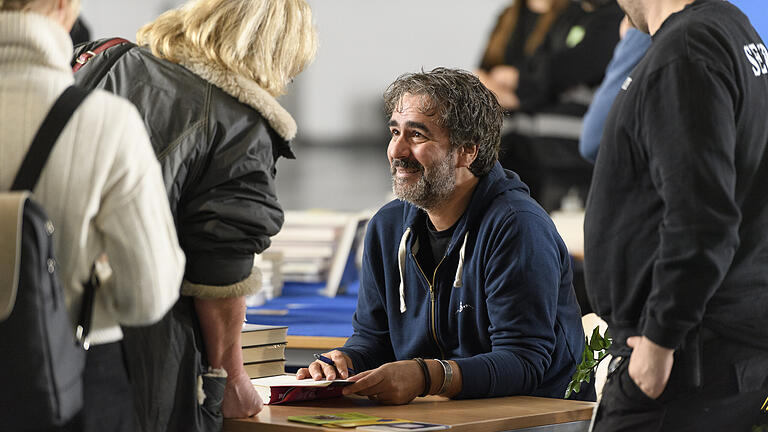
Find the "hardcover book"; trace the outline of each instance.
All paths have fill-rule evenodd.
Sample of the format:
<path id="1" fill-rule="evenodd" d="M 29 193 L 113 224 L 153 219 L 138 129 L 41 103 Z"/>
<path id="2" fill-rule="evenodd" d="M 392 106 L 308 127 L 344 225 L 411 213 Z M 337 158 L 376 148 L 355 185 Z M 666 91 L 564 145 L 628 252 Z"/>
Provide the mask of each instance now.
<path id="1" fill-rule="evenodd" d="M 244 363 L 244 368 L 249 377 L 253 379 L 258 378 L 275 376 L 279 376 L 285 373 L 285 360 L 277 360 L 273 361 L 269 361 L 250 363 Z"/>
<path id="2" fill-rule="evenodd" d="M 251 382 L 265 404 L 277 404 L 310 400 L 323 399 L 341 396 L 343 387 L 352 383 L 352 381 L 346 380 L 326 380 L 316 381 L 312 379 L 307 379 L 299 380 L 293 375 L 282 375 L 263 378 L 252 379 Z"/>
<path id="3" fill-rule="evenodd" d="M 241 337 L 241 346 L 246 347 L 251 346 L 286 343 L 287 332 L 288 328 L 285 326 L 276 326 L 244 323 L 242 328 Z"/>
<path id="4" fill-rule="evenodd" d="M 285 360 L 285 351 L 286 343 L 281 343 L 279 344 L 273 344 L 256 346 L 242 347 L 243 363 L 249 363 L 278 360 Z"/>

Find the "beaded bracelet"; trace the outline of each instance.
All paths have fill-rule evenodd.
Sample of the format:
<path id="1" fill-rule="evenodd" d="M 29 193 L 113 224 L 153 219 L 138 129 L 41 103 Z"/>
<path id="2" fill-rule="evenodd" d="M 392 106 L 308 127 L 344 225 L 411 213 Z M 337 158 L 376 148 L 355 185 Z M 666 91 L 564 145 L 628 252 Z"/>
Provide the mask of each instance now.
<path id="1" fill-rule="evenodd" d="M 420 397 L 424 397 L 428 395 L 431 387 L 431 380 L 428 368 L 425 361 L 421 358 L 413 358 L 421 368 L 424 374 L 425 380 L 425 385 L 423 393 L 418 396 Z"/>

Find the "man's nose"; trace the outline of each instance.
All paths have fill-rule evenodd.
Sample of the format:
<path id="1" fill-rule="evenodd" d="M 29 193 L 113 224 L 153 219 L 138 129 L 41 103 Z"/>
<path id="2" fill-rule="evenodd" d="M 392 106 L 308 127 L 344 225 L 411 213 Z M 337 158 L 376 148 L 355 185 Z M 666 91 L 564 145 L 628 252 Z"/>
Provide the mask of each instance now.
<path id="1" fill-rule="evenodd" d="M 410 154 L 410 148 L 407 143 L 402 134 L 400 135 L 393 135 L 389 144 L 388 152 L 391 159 L 400 159 L 408 157 Z"/>

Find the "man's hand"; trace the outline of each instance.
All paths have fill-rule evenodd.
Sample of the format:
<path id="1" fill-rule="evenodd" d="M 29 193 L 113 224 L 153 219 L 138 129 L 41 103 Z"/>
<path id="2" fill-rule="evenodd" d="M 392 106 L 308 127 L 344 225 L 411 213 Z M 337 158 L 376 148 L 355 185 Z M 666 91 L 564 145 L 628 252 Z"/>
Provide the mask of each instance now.
<path id="1" fill-rule="evenodd" d="M 403 360 L 385 364 L 376 369 L 366 371 L 355 375 L 352 379 L 355 383 L 344 388 L 343 394 L 348 395 L 353 393 L 369 397 L 369 399 L 376 400 L 384 404 L 406 404 L 422 393 L 424 386 L 424 375 L 419 365 L 414 360 Z"/>
<path id="2" fill-rule="evenodd" d="M 351 359 L 345 354 L 337 349 L 323 354 L 324 356 L 333 360 L 336 367 L 327 364 L 319 360 L 314 361 L 306 368 L 298 369 L 296 379 L 303 379 L 311 377 L 315 380 L 322 380 L 347 379 L 349 376 L 348 369 L 354 369 Z"/>
<path id="3" fill-rule="evenodd" d="M 628 370 L 629 376 L 648 397 L 655 399 L 659 397 L 665 388 L 669 379 L 673 363 L 673 358 L 674 350 L 666 348 L 656 344 L 644 336 L 634 336 L 627 339 L 627 345 L 633 349 L 630 359 Z"/>
<path id="4" fill-rule="evenodd" d="M 239 374 L 235 376 L 229 375 L 227 378 L 221 410 L 224 418 L 242 418 L 249 417 L 258 413 L 263 408 L 263 403 L 261 399 L 251 383 L 249 377 L 245 375 L 243 369 L 243 374 Z"/>

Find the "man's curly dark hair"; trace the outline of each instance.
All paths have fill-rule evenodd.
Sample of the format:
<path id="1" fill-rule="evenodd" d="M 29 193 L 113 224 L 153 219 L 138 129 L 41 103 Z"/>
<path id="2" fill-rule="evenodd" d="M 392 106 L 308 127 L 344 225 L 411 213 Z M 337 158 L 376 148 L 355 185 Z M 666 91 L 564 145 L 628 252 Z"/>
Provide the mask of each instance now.
<path id="1" fill-rule="evenodd" d="M 423 114 L 436 115 L 436 124 L 448 130 L 452 148 L 478 145 L 478 156 L 468 169 L 476 176 L 481 177 L 488 173 L 498 158 L 502 117 L 502 110 L 494 94 L 483 85 L 475 75 L 464 70 L 439 67 L 428 72 L 410 73 L 399 76 L 387 89 L 384 94 L 385 108 L 387 116 L 391 116 L 392 112 L 398 109 L 402 98 L 405 94 L 426 96 L 420 109 Z"/>

